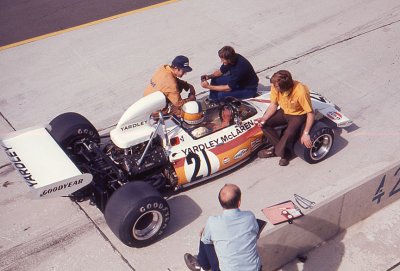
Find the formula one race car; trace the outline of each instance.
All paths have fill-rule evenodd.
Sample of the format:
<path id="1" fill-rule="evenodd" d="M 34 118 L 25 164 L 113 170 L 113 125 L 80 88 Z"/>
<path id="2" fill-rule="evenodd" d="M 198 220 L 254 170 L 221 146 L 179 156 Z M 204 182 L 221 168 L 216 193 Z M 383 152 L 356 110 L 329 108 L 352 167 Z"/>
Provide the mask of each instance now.
<path id="1" fill-rule="evenodd" d="M 159 91 L 142 98 L 128 108 L 110 134 L 101 136 L 92 124 L 84 116 L 71 112 L 62 114 L 53 119 L 48 125 L 14 132 L 2 137 L 1 141 L 4 150 L 11 162 L 31 189 L 30 195 L 35 198 L 45 198 L 59 196 L 69 196 L 75 199 L 90 197 L 97 206 L 104 214 L 106 222 L 115 235 L 125 244 L 129 246 L 139 247 L 151 244 L 164 232 L 170 219 L 169 205 L 160 192 L 171 191 L 202 181 L 240 165 L 263 146 L 268 144 L 255 120 L 260 117 L 269 105 L 269 91 L 255 98 L 240 101 L 229 97 L 223 102 L 216 103 L 206 99 L 196 102 L 201 110 L 197 112 L 186 111 L 181 119 L 173 115 L 165 115 L 161 109 L 166 107 L 166 97 Z M 349 126 L 352 122 L 340 112 L 335 105 L 319 94 L 311 93 L 312 101 L 316 116 L 316 120 L 310 133 L 313 144 L 311 150 L 303 147 L 300 155 L 309 163 L 316 163 L 325 159 L 330 151 L 334 140 L 333 130 L 324 122 L 328 120 L 339 127 Z M 231 120 L 227 125 L 221 125 L 222 110 L 230 110 Z"/>

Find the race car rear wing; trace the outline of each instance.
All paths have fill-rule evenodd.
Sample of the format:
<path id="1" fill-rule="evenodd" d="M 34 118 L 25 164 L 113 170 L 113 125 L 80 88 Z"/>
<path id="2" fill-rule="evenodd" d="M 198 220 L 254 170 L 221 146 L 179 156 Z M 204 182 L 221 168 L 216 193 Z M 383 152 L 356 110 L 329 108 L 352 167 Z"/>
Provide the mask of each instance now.
<path id="1" fill-rule="evenodd" d="M 27 184 L 31 189 L 28 194 L 31 198 L 46 198 L 62 196 L 67 196 L 90 183 L 93 175 L 85 173 L 83 174 L 69 158 L 53 138 L 48 132 L 45 127 L 37 127 L 18 131 L 3 136 L 0 140 L 3 149 L 11 163 Z"/>

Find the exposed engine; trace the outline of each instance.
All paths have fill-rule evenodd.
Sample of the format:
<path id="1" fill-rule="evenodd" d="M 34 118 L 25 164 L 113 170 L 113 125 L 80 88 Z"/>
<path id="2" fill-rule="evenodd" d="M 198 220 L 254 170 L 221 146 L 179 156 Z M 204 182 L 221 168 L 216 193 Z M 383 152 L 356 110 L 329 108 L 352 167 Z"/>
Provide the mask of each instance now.
<path id="1" fill-rule="evenodd" d="M 117 148 L 111 141 L 102 149 L 99 144 L 92 142 L 79 142 L 73 150 L 79 155 L 72 156 L 77 165 L 80 165 L 81 171 L 91 173 L 96 181 L 92 183 L 91 189 L 85 188 L 77 191 L 73 194 L 76 200 L 82 199 L 92 194 L 94 201 L 100 210 L 104 210 L 107 202 L 112 193 L 128 182 L 137 180 L 144 181 L 152 185 L 155 189 L 159 190 L 167 186 L 175 186 L 177 179 L 174 169 L 170 165 L 164 150 L 157 139 L 147 147 L 148 141 L 126 149 Z M 87 163 L 82 163 L 85 159 Z"/>
<path id="2" fill-rule="evenodd" d="M 148 150 L 144 157 L 143 155 L 146 146 L 145 143 L 131 147 L 127 149 L 120 149 L 114 145 L 110 145 L 107 149 L 107 154 L 114 163 L 115 163 L 125 172 L 132 178 L 135 179 L 135 176 L 141 175 L 146 172 L 150 170 L 154 170 L 157 168 L 164 168 L 168 163 L 168 159 L 165 154 L 164 150 L 160 145 L 151 146 Z"/>

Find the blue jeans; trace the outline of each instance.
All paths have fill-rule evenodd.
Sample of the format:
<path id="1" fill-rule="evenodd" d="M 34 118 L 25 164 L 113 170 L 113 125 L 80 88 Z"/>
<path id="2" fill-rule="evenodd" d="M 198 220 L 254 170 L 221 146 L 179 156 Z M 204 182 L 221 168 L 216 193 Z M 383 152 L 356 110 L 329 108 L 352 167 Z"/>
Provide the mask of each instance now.
<path id="1" fill-rule="evenodd" d="M 257 86 L 249 88 L 235 88 L 232 90 L 227 92 L 217 91 L 210 90 L 209 97 L 209 99 L 216 101 L 220 101 L 224 100 L 225 97 L 235 97 L 239 99 L 243 99 L 252 98 L 256 96 L 257 92 Z M 230 81 L 230 75 L 222 75 L 222 76 L 215 78 L 214 77 L 211 81 L 211 85 L 216 85 L 214 86 L 223 85 L 227 85 Z"/>

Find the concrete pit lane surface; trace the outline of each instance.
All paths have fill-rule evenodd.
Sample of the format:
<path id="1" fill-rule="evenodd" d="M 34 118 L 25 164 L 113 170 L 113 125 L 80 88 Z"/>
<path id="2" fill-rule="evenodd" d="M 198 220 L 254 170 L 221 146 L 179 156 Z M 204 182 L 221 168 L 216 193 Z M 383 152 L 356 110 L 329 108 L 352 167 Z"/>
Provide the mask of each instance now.
<path id="1" fill-rule="evenodd" d="M 261 219 L 266 219 L 260 209 L 291 199 L 295 193 L 316 202 L 316 206 L 291 225 L 272 226 L 269 222 L 261 235 L 259 246 L 265 270 L 321 270 L 321 263 L 327 263 L 325 270 L 396 270 L 400 257 L 398 246 L 400 236 L 395 230 L 400 224 L 396 215 L 399 173 L 400 123 L 395 118 L 400 114 L 399 101 L 400 40 L 400 4 L 393 0 L 383 2 L 353 0 L 332 2 L 312 0 L 307 2 L 250 0 L 246 1 L 196 1 L 182 0 L 161 6 L 6 49 L 0 51 L 0 132 L 4 133 L 46 123 L 59 114 L 72 111 L 84 115 L 102 132 L 114 126 L 124 111 L 141 96 L 151 76 L 159 65 L 170 62 L 177 54 L 188 55 L 193 71 L 183 76 L 201 92 L 200 75 L 211 72 L 220 65 L 217 51 L 224 45 L 231 45 L 251 61 L 260 78 L 260 90 L 270 85 L 267 77 L 280 69 L 289 69 L 294 77 L 337 104 L 345 115 L 354 121 L 354 125 L 342 130 L 336 129 L 333 151 L 323 163 L 311 165 L 296 157 L 287 167 L 279 167 L 277 158 L 254 160 L 245 166 L 205 184 L 194 187 L 168 199 L 171 209 L 171 223 L 160 241 L 150 246 L 138 249 L 124 246 L 112 233 L 105 223 L 102 213 L 87 201 L 75 203 L 66 198 L 32 200 L 26 197 L 28 188 L 9 164 L 6 155 L 0 155 L 0 270 L 171 270 L 187 270 L 183 258 L 184 252 L 197 253 L 199 232 L 209 216 L 221 213 L 217 198 L 218 191 L 226 182 L 235 183 L 243 189 L 242 209 L 251 210 Z M 307 257 L 307 261 L 286 263 L 295 260 L 298 252 Z M 351 223 L 342 223 L 350 217 L 354 217 Z M 356 208 L 350 216 L 347 208 Z M 330 238 L 337 236 L 326 243 L 327 231 Z M 327 208 L 336 202 L 336 208 Z"/>

